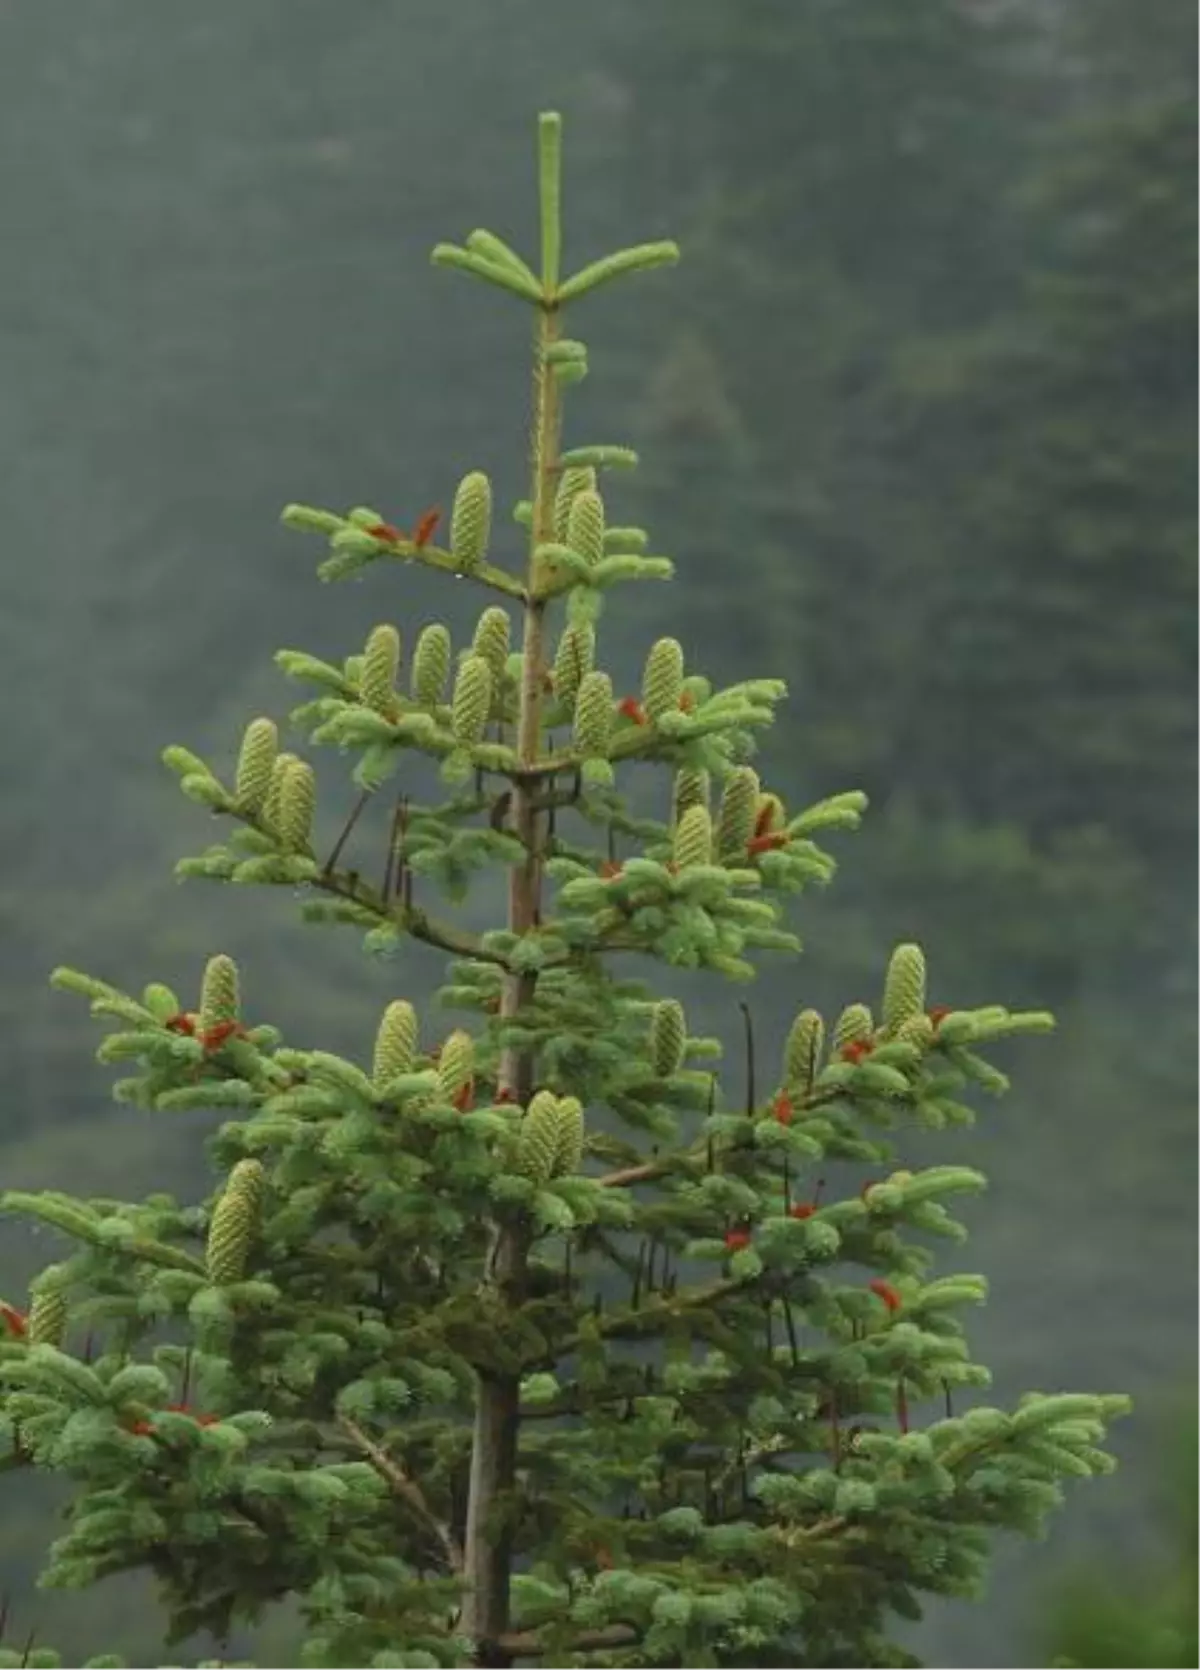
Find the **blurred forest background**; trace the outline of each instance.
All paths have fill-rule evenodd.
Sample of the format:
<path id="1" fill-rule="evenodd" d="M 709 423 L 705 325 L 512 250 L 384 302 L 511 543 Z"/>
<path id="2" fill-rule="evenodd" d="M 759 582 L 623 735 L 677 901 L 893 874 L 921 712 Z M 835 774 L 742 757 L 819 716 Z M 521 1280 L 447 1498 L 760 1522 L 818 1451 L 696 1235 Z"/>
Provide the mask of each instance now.
<path id="1" fill-rule="evenodd" d="M 681 267 L 603 292 L 582 322 L 594 374 L 570 402 L 570 440 L 635 444 L 644 468 L 610 482 L 612 512 L 676 558 L 679 580 L 611 610 L 604 658 L 631 688 L 652 637 L 669 629 L 714 680 L 778 674 L 792 693 L 761 765 L 792 806 L 855 786 L 872 797 L 864 831 L 835 841 L 840 877 L 795 912 L 807 954 L 770 970 L 753 995 L 759 1032 L 773 1052 L 796 1006 L 874 999 L 892 943 L 915 936 L 927 947 L 935 1002 L 1055 1008 L 1060 1031 L 1008 1051 L 1015 1091 L 937 1149 L 990 1174 L 960 1266 L 988 1272 L 993 1295 L 972 1336 L 1003 1401 L 1028 1388 L 1129 1389 L 1138 1408 L 1116 1433 L 1122 1473 L 1073 1492 L 1047 1549 L 1004 1547 L 986 1603 L 935 1607 L 907 1639 L 934 1665 L 1047 1664 L 1050 1651 L 1099 1653 L 1070 1632 L 1132 1564 L 1185 1572 L 1194 1535 L 1154 1495 L 1164 1444 L 1194 1482 L 1195 1408 L 1180 1445 L 1169 1422 L 1196 1369 L 1195 12 L 1189 0 L 556 0 L 11 1 L 0 6 L 0 457 L 3 461 L 0 993 L 7 1077 L 0 1113 L 0 1181 L 94 1193 L 207 1192 L 203 1140 L 220 1116 L 147 1116 L 111 1105 L 83 1006 L 46 988 L 61 961 L 133 989 L 160 978 L 190 994 L 213 950 L 241 961 L 249 1010 L 300 1043 L 363 1057 L 386 1000 L 428 995 L 439 967 L 428 952 L 372 964 L 354 936 L 299 925 L 290 896 L 175 883 L 172 864 L 212 838 L 156 758 L 171 741 L 228 765 L 245 720 L 300 701 L 271 665 L 283 645 L 341 660 L 381 618 L 412 634 L 431 616 L 468 631 L 476 602 L 417 573 L 380 568 L 355 587 L 321 587 L 316 545 L 278 527 L 283 503 L 372 504 L 405 523 L 477 466 L 492 472 L 502 504 L 523 496 L 528 336 L 511 301 L 427 266 L 430 246 L 482 224 L 531 245 L 534 113 L 555 106 L 566 115 L 567 261 L 577 265 L 622 242 L 677 236 Z M 62 1598 L 33 1588 L 56 1502 L 17 1477 L 0 1489 L 0 1588 L 12 1595 L 12 1635 L 160 1663 L 159 1616 L 140 1582 Z M 15 1301 L 54 1248 L 0 1225 L 0 1294 Z M 718 982 L 682 982 L 694 1028 L 736 1040 L 736 1007 Z M 336 757 L 318 761 L 330 839 L 354 796 Z M 251 1648 L 261 1664 L 292 1662 L 291 1624 L 277 1619 Z M 1043 1609 L 1047 1577 L 1083 1568 L 1065 1613 Z M 1165 1664 L 1161 1641 L 1097 1663 Z"/>

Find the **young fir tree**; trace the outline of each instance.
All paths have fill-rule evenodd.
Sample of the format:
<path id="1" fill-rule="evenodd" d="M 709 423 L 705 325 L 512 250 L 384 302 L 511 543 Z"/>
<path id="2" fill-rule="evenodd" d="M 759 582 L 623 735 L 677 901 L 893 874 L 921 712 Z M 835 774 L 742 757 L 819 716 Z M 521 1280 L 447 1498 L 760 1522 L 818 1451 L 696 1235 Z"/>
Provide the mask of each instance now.
<path id="1" fill-rule="evenodd" d="M 311 1665 L 891 1665 L 917 1662 L 886 1638 L 888 1615 L 919 1616 L 918 1593 L 974 1594 L 995 1528 L 1039 1532 L 1066 1479 L 1110 1470 L 1100 1440 L 1122 1397 L 1030 1393 L 1012 1412 L 965 1402 L 988 1372 L 969 1360 L 958 1312 L 985 1297 L 980 1275 L 930 1276 L 931 1254 L 911 1236 L 964 1238 L 947 1202 L 984 1184 L 961 1164 L 886 1173 L 889 1129 L 969 1124 L 961 1089 L 1006 1087 L 981 1046 L 1052 1026 L 1047 1014 L 927 1007 L 924 958 L 913 943 L 893 951 L 877 1010 L 854 1001 L 831 1023 L 801 1007 L 774 1072 L 722 1090 L 715 1040 L 691 1036 L 679 1001 L 610 971 L 618 952 L 746 981 L 754 951 L 796 952 L 777 901 L 832 875 L 815 833 L 856 826 L 865 799 L 846 792 L 792 815 L 746 763 L 785 686 L 765 678 L 716 691 L 668 637 L 649 646 L 639 693 L 617 693 L 597 654 L 602 601 L 617 582 L 670 577 L 640 529 L 610 524 L 600 479 L 636 459 L 622 446 L 561 447 L 563 395 L 587 372 L 586 347 L 563 328 L 576 303 L 614 279 L 675 261 L 673 243 L 642 244 L 560 276 L 560 121 L 540 120 L 540 272 L 484 230 L 433 254 L 528 305 L 535 321 L 531 495 L 514 509 L 530 552 L 519 569 L 492 547 L 492 486 L 476 471 L 459 484 L 444 546 L 429 512 L 407 533 L 372 510 L 286 509 L 285 522 L 329 537 L 325 580 L 378 564 L 422 563 L 493 594 L 461 651 L 440 623 L 420 628 L 403 681 L 400 631 L 382 622 L 340 669 L 295 650 L 278 654 L 283 671 L 320 692 L 291 716 L 302 732 L 355 755 L 360 807 L 417 753 L 438 762 L 445 790 L 429 805 L 398 798 L 379 886 L 344 859 L 355 819 L 327 856 L 313 846 L 314 772 L 264 717 L 247 727 L 231 784 L 184 747 L 166 750 L 186 794 L 230 821 L 228 841 L 181 865 L 185 875 L 303 889 L 307 919 L 354 923 L 378 953 L 411 936 L 453 957 L 441 1002 L 477 1019 L 446 1034 L 401 996 L 384 1007 L 368 1065 L 293 1046 L 242 1006 L 234 962 L 210 958 L 194 1009 L 157 983 L 138 999 L 68 968 L 53 977 L 115 1023 L 99 1059 L 128 1065 L 115 1096 L 143 1110 L 228 1109 L 210 1147 L 221 1181 L 203 1206 L 8 1192 L 2 1206 L 60 1230 L 71 1250 L 35 1280 L 27 1310 L 6 1306 L 2 1363 L 7 1464 L 65 1473 L 76 1491 L 43 1581 L 74 1587 L 135 1567 L 155 1573 L 177 1641 L 202 1628 L 222 1637 L 284 1596 L 299 1599 Z M 456 900 L 487 866 L 508 870 L 507 920 L 477 936 L 430 913 L 435 888 Z M 632 817 L 614 789 L 615 770 L 637 761 L 660 768 L 659 816 Z M 821 1169 L 848 1162 L 859 1171 L 847 1199 L 822 1197 Z"/>

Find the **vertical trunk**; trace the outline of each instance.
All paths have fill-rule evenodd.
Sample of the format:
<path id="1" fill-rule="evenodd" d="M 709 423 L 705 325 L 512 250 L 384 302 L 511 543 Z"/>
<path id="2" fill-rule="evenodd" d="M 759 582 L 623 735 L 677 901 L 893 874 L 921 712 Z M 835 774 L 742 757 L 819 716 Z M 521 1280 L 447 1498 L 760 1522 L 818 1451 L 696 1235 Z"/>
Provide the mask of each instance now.
<path id="1" fill-rule="evenodd" d="M 513 1505 L 519 1426 L 519 1379 L 509 1375 L 479 1373 L 465 1534 L 463 1633 L 474 1642 L 477 1665 L 506 1667 L 511 1661 L 496 1644 L 508 1628 L 512 1538 L 506 1524 Z M 557 337 L 557 314 L 549 308 L 539 310 L 535 349 L 531 543 L 527 587 L 533 594 L 536 546 L 552 540 L 559 429 L 558 392 L 553 372 L 545 360 L 545 348 Z M 538 785 L 533 776 L 518 777 L 513 786 L 512 827 L 525 849 L 523 860 L 510 872 L 508 928 L 520 935 L 538 925 L 541 887 L 541 819 L 535 808 Z M 531 771 L 540 755 L 542 690 L 545 668 L 544 605 L 527 596 L 524 611 L 523 650 L 524 662 L 517 737 L 519 766 Z M 522 1301 L 529 1238 L 523 1229 L 511 1225 L 497 1230 L 490 1277 L 504 1303 L 515 1306 Z M 509 1049 L 502 1060 L 500 1079 L 519 1105 L 526 1106 L 534 1089 L 531 1055 Z M 535 974 L 506 978 L 500 1016 L 512 1017 L 531 1001 L 537 983 Z"/>

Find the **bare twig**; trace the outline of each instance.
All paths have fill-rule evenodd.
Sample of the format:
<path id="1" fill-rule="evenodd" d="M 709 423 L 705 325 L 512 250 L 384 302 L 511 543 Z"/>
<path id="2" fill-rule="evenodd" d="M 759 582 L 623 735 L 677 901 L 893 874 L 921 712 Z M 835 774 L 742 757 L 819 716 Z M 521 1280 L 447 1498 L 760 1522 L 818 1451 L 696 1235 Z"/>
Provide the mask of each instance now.
<path id="1" fill-rule="evenodd" d="M 372 795 L 372 790 L 363 790 L 339 836 L 323 868 L 328 875 L 332 873 L 351 833 Z"/>

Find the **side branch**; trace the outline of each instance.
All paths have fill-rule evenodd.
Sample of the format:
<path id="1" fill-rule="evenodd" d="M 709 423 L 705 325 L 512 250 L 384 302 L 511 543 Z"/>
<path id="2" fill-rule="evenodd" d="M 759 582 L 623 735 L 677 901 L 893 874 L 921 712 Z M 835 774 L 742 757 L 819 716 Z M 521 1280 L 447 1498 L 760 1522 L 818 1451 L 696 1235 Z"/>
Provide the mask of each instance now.
<path id="1" fill-rule="evenodd" d="M 629 1167 L 607 1174 L 595 1180 L 599 1186 L 609 1188 L 619 1188 L 630 1187 L 640 1183 L 654 1180 L 681 1166 L 680 1159 L 665 1161 L 657 1161 Z"/>
<path id="2" fill-rule="evenodd" d="M 448 550 L 429 545 L 417 546 L 412 540 L 403 540 L 389 550 L 400 561 L 416 561 L 460 578 L 467 578 L 489 589 L 525 603 L 528 599 L 526 586 L 507 571 L 486 563 L 467 573 Z"/>
<path id="3" fill-rule="evenodd" d="M 630 1625 L 615 1624 L 582 1632 L 569 1643 L 566 1649 L 572 1657 L 581 1652 L 611 1650 L 635 1644 L 641 1639 L 641 1631 Z M 493 1645 L 509 1659 L 540 1657 L 550 1649 L 542 1645 L 540 1633 L 535 1630 L 509 1632 L 501 1636 Z"/>
<path id="4" fill-rule="evenodd" d="M 430 916 L 422 908 L 399 901 L 385 905 L 380 894 L 362 882 L 356 873 L 326 870 L 311 884 L 317 889 L 356 904 L 376 916 L 380 925 L 393 924 L 415 939 L 455 955 L 494 964 L 507 970 L 510 964 L 503 953 L 486 948 L 478 936 L 455 928 Z"/>
<path id="5" fill-rule="evenodd" d="M 451 1572 L 459 1576 L 463 1569 L 463 1553 L 448 1525 L 439 1519 L 430 1508 L 422 1490 L 385 1451 L 349 1417 L 341 1416 L 338 1421 L 339 1427 L 364 1454 L 376 1470 L 388 1483 L 396 1496 L 407 1504 L 440 1544 Z"/>
<path id="6" fill-rule="evenodd" d="M 702 1288 L 684 1290 L 643 1303 L 638 1310 L 599 1317 L 595 1330 L 605 1339 L 636 1338 L 650 1330 L 660 1321 L 674 1319 L 691 1312 L 717 1305 L 736 1295 L 744 1296 L 753 1292 L 763 1278 L 759 1277 L 745 1281 L 723 1279 Z M 560 1355 L 570 1354 L 581 1344 L 582 1336 L 578 1334 L 569 1337 L 559 1345 Z"/>
<path id="7" fill-rule="evenodd" d="M 689 1165 L 706 1164 L 710 1139 L 705 1137 L 677 1155 L 622 1168 L 593 1179 L 599 1186 L 607 1188 L 624 1188 L 655 1180 L 673 1172 L 686 1170 Z M 797 1102 L 796 1113 L 800 1115 L 830 1105 L 840 1099 L 844 1093 L 840 1088 L 813 1093 Z"/>

